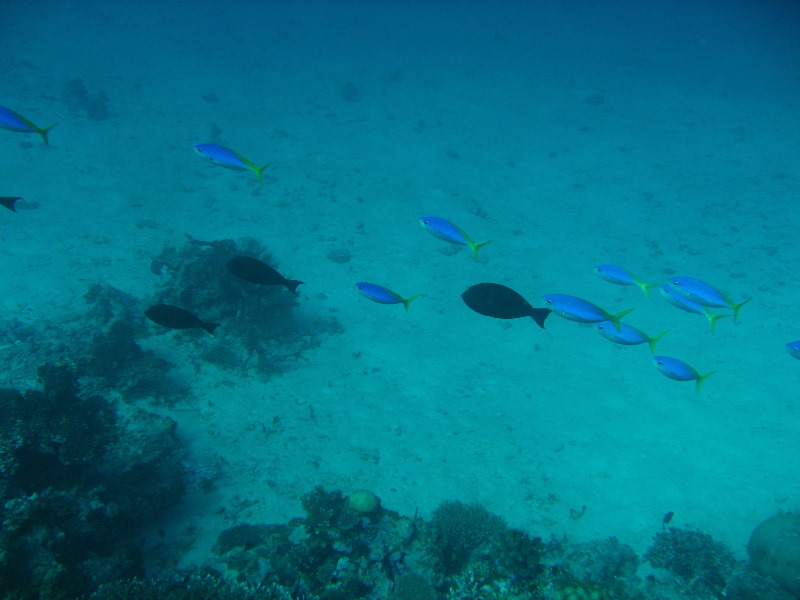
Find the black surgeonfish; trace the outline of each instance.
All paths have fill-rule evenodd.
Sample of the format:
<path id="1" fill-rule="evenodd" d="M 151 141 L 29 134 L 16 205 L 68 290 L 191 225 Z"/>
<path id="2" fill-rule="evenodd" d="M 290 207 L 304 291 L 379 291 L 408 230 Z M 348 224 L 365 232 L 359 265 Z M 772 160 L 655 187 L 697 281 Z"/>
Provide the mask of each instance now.
<path id="1" fill-rule="evenodd" d="M 510 288 L 499 284 L 491 283 L 480 283 L 469 288 L 462 294 L 462 298 L 469 308 L 482 315 L 500 319 L 512 319 L 526 317 L 531 317 L 542 329 L 551 310 L 546 308 L 534 308 L 518 293 Z"/>
<path id="2" fill-rule="evenodd" d="M 11 211 L 16 212 L 15 206 L 17 201 L 23 198 L 19 197 L 0 197 L 0 203 Z"/>
<path id="3" fill-rule="evenodd" d="M 305 282 L 295 280 L 287 279 L 267 264 L 255 258 L 243 256 L 238 256 L 228 260 L 227 267 L 230 272 L 241 279 L 257 284 L 264 285 L 283 285 L 292 292 L 297 294 L 296 288 Z"/>
<path id="4" fill-rule="evenodd" d="M 215 330 L 221 324 L 215 323 L 205 322 L 190 312 L 181 308 L 165 304 L 158 304 L 147 309 L 144 314 L 149 319 L 155 323 L 168 328 L 177 329 L 188 329 L 201 328 L 213 335 Z"/>

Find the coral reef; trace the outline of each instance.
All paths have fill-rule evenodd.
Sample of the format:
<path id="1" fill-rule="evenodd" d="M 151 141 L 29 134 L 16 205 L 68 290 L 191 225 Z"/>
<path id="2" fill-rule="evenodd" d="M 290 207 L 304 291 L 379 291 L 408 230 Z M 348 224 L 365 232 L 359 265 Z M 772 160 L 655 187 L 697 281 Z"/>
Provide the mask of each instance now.
<path id="1" fill-rule="evenodd" d="M 678 577 L 687 593 L 696 594 L 705 594 L 712 597 L 723 598 L 726 582 L 734 572 L 736 561 L 731 551 L 725 546 L 713 540 L 711 536 L 702 532 L 672 527 L 655 535 L 653 543 L 644 555 L 644 559 L 657 568 L 665 569 Z"/>
<path id="2" fill-rule="evenodd" d="M 304 353 L 320 345 L 325 336 L 340 333 L 342 328 L 334 317 L 316 317 L 306 320 L 295 317 L 298 298 L 280 286 L 256 285 L 233 276 L 226 268 L 227 261 L 237 254 L 256 257 L 274 266 L 276 262 L 260 244 L 249 238 L 242 240 L 226 240 L 203 242 L 191 239 L 181 248 L 166 247 L 151 263 L 151 271 L 160 277 L 160 288 L 153 298 L 143 300 L 106 284 L 91 284 L 84 297 L 88 305 L 87 312 L 59 326 L 15 320 L 0 329 L 0 358 L 21 385 L 31 386 L 37 381 L 31 366 L 51 361 L 53 356 L 65 357 L 80 373 L 85 387 L 102 394 L 113 392 L 129 400 L 148 397 L 167 405 L 189 396 L 189 383 L 170 377 L 171 363 L 152 350 L 142 348 L 140 340 L 169 332 L 146 321 L 142 311 L 148 306 L 160 303 L 172 304 L 223 323 L 212 339 L 201 331 L 182 331 L 179 335 L 197 344 L 186 344 L 185 358 L 194 358 L 243 375 L 257 375 L 264 379 L 295 368 L 306 360 Z"/>
<path id="3" fill-rule="evenodd" d="M 189 238 L 182 248 L 167 247 L 151 262 L 151 271 L 161 277 L 162 285 L 153 303 L 172 304 L 222 324 L 212 342 L 203 338 L 203 359 L 226 369 L 246 373 L 251 370 L 265 378 L 293 368 L 302 361 L 304 352 L 319 345 L 323 335 L 339 333 L 341 329 L 336 319 L 319 318 L 307 323 L 295 318 L 294 309 L 298 304 L 297 297 L 281 286 L 256 285 L 233 276 L 226 268 L 226 263 L 235 256 L 250 256 L 277 268 L 276 261 L 267 250 L 251 238 L 236 240 L 229 239 L 205 242 Z M 192 336 L 198 332 L 183 333 Z"/>
<path id="4" fill-rule="evenodd" d="M 35 368 L 57 356 L 59 360 L 68 361 L 81 375 L 83 388 L 101 394 L 116 393 L 130 399 L 152 397 L 161 400 L 186 395 L 187 386 L 169 377 L 170 363 L 151 351 L 142 349 L 136 340 L 147 332 L 139 300 L 111 286 L 103 284 L 92 284 L 84 296 L 88 306 L 86 313 L 75 318 L 72 322 L 57 327 L 43 322 L 35 325 L 16 320 L 13 326 L 0 329 L 0 358 L 14 374 L 17 385 L 36 385 Z"/>
<path id="5" fill-rule="evenodd" d="M 167 569 L 143 579 L 136 551 L 109 538 L 108 527 L 116 517 L 107 513 L 101 491 L 82 494 L 83 504 L 76 504 L 69 490 L 45 490 L 5 502 L 2 563 L 6 587 L 16 560 L 33 561 L 31 553 L 15 555 L 16 547 L 8 544 L 10 535 L 24 526 L 28 542 L 40 541 L 43 530 L 25 526 L 36 514 L 46 512 L 68 524 L 77 510 L 84 520 L 82 532 L 70 531 L 67 537 L 80 545 L 64 549 L 82 556 L 80 586 L 64 576 L 76 577 L 74 565 L 54 562 L 51 556 L 35 555 L 43 569 L 29 573 L 24 580 L 30 593 L 19 597 L 71 597 L 54 592 L 68 582 L 88 600 L 126 599 L 343 600 L 709 600 L 714 597 L 735 600 L 789 600 L 793 597 L 768 579 L 742 568 L 724 547 L 702 532 L 672 528 L 658 533 L 644 558 L 656 568 L 668 570 L 673 576 L 648 575 L 643 581 L 636 575 L 641 559 L 632 549 L 614 538 L 573 544 L 564 539 L 544 541 L 519 530 L 507 528 L 502 520 L 479 506 L 449 501 L 438 508 L 431 520 L 404 517 L 384 507 L 363 514 L 350 508 L 343 493 L 317 487 L 300 498 L 306 515 L 283 524 L 237 524 L 221 532 L 213 549 L 217 570 L 207 566 L 186 569 L 179 575 Z M 465 564 L 457 573 L 447 572 L 442 559 L 443 536 L 469 550 Z M 448 519 L 458 516 L 466 517 L 472 530 L 467 533 L 455 529 Z M 49 551 L 65 541 L 52 541 L 39 547 Z M 151 482 L 160 476 L 151 472 L 146 477 Z M 86 547 L 92 547 L 93 556 L 87 556 Z M 98 552 L 103 539 L 107 547 Z"/>
<path id="6" fill-rule="evenodd" d="M 541 538 L 533 537 L 522 531 L 515 529 L 509 529 L 498 535 L 489 550 L 488 554 L 494 557 L 497 565 L 501 570 L 507 572 L 515 586 L 519 590 L 529 588 L 534 585 L 544 569 L 541 560 L 545 550 Z"/>
<path id="7" fill-rule="evenodd" d="M 449 574 L 457 574 L 467 563 L 473 550 L 505 529 L 505 523 L 503 519 L 491 513 L 479 504 L 468 504 L 458 501 L 444 501 L 434 511 L 431 523 L 436 532 L 437 544 L 444 571 Z"/>
<path id="8" fill-rule="evenodd" d="M 318 487 L 300 498 L 307 517 L 293 520 L 286 526 L 272 526 L 268 529 L 230 529 L 221 534 L 215 549 L 229 570 L 237 573 L 237 577 L 252 584 L 276 584 L 324 598 L 388 598 L 392 590 L 393 582 L 407 571 L 406 556 L 415 544 L 417 530 L 414 521 L 385 510 L 371 512 L 366 515 L 347 509 L 345 497 L 338 491 L 328 491 Z M 420 572 L 426 568 L 414 562 Z"/>
<path id="9" fill-rule="evenodd" d="M 435 590 L 427 578 L 417 573 L 409 572 L 402 575 L 395 581 L 393 591 L 391 596 L 391 600 L 437 600 L 438 597 Z"/>
<path id="10" fill-rule="evenodd" d="M 155 354 L 152 350 L 143 350 L 135 339 L 145 336 L 148 330 L 141 309 L 141 301 L 111 286 L 103 284 L 92 284 L 84 297 L 89 306 L 85 321 L 95 324 L 95 332 L 87 343 L 80 344 L 81 351 L 73 359 L 84 380 L 88 377 L 94 378 L 99 390 L 105 393 L 112 390 L 128 399 L 151 397 L 161 400 L 186 395 L 188 387 L 167 376 L 173 364 Z"/>
<path id="11" fill-rule="evenodd" d="M 293 594 L 290 590 L 274 584 L 265 586 L 250 586 L 228 580 L 213 572 L 195 574 L 185 577 L 168 576 L 163 578 L 134 579 L 122 580 L 102 585 L 89 598 L 89 600 L 265 600 L 315 600 L 314 597 L 303 594 Z"/>
<path id="12" fill-rule="evenodd" d="M 117 414 L 117 406 L 102 397 L 80 394 L 77 376 L 69 367 L 47 365 L 38 370 L 43 386 L 41 390 L 0 390 L 0 513 L 3 525 L 0 535 L 0 593 L 3 597 L 38 598 L 75 598 L 91 592 L 104 582 L 141 575 L 141 560 L 131 538 L 132 532 L 179 501 L 183 492 L 183 455 L 174 436 L 174 422 L 162 417 L 137 415 L 135 426 Z"/>
<path id="13" fill-rule="evenodd" d="M 608 589 L 612 589 L 618 581 L 634 578 L 641 560 L 631 547 L 621 543 L 614 537 L 599 541 L 576 544 L 568 548 L 563 560 L 565 565 L 569 565 L 569 572 L 580 580 L 599 584 Z"/>

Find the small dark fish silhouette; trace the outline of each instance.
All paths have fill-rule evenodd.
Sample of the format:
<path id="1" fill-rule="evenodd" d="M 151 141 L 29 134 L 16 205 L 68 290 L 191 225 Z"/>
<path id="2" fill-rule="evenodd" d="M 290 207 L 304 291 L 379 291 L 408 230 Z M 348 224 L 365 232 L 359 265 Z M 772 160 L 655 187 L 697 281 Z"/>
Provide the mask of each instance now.
<path id="1" fill-rule="evenodd" d="M 242 256 L 238 256 L 228 260 L 227 267 L 230 272 L 241 279 L 257 284 L 264 285 L 283 285 L 292 292 L 297 294 L 296 288 L 305 282 L 295 280 L 287 279 L 267 264 L 255 258 Z"/>
<path id="2" fill-rule="evenodd" d="M 158 304 L 147 309 L 144 313 L 146 317 L 155 323 L 168 328 L 177 329 L 188 329 L 201 328 L 213 335 L 215 330 L 221 324 L 205 322 L 190 312 L 174 306 L 163 304 Z"/>
<path id="3" fill-rule="evenodd" d="M 666 527 L 672 520 L 674 516 L 674 512 L 670 511 L 665 514 L 662 519 L 662 529 L 666 529 Z"/>
<path id="4" fill-rule="evenodd" d="M 16 212 L 15 204 L 19 200 L 23 198 L 19 197 L 0 197 L 0 203 L 11 211 Z"/>
<path id="5" fill-rule="evenodd" d="M 512 319 L 526 317 L 531 317 L 542 329 L 551 310 L 546 308 L 534 308 L 519 294 L 510 288 L 499 284 L 489 283 L 481 283 L 471 287 L 462 294 L 462 298 L 469 308 L 482 315 L 500 319 Z"/>

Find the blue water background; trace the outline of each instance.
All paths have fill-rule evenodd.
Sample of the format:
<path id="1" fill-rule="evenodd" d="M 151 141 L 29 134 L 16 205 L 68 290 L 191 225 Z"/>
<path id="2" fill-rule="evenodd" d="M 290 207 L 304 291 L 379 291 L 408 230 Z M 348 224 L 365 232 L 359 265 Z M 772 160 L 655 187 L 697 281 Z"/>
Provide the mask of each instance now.
<path id="1" fill-rule="evenodd" d="M 797 203 L 800 186 L 800 14 L 797 2 L 117 2 L 9 2 L 0 7 L 0 102 L 42 126 L 59 120 L 47 147 L 35 136 L 0 130 L 0 194 L 26 197 L 18 214 L 0 213 L 3 318 L 48 326 L 80 313 L 87 285 L 99 280 L 144 298 L 158 287 L 148 263 L 166 245 L 181 244 L 186 233 L 201 239 L 254 236 L 273 250 L 290 276 L 304 279 L 302 315 L 334 314 L 346 331 L 319 349 L 306 366 L 269 385 L 226 379 L 178 341 L 143 341 L 196 376 L 197 413 L 172 415 L 198 455 L 224 457 L 231 465 L 224 485 L 210 497 L 197 496 L 172 516 L 167 531 L 193 523 L 213 541 L 216 509 L 246 497 L 258 500 L 239 516 L 270 523 L 298 514 L 297 496 L 314 486 L 373 489 L 394 510 L 427 514 L 443 499 L 478 501 L 527 531 L 586 539 L 615 535 L 643 550 L 666 511 L 676 511 L 676 523 L 709 531 L 741 554 L 751 527 L 777 510 L 796 507 L 800 491 L 797 475 L 799 363 L 783 351 L 783 344 L 800 338 L 797 303 L 800 296 Z M 458 295 L 481 280 L 505 283 L 539 306 L 542 294 L 569 292 L 616 311 L 638 307 L 626 320 L 652 334 L 670 328 L 658 349 L 704 371 L 719 370 L 697 395 L 693 385 L 665 379 L 653 368 L 646 348 L 616 348 L 589 328 L 551 317 L 545 332 L 529 322 L 495 322 L 467 311 Z M 619 263 L 649 282 L 690 274 L 724 289 L 736 302 L 752 297 L 737 323 L 724 318 L 712 337 L 704 319 L 596 278 L 591 269 L 597 263 Z M 217 168 L 194 157 L 191 147 L 214 137 L 259 164 L 272 161 L 262 189 L 251 174 Z M 416 219 L 427 214 L 451 219 L 478 241 L 493 240 L 478 263 L 422 230 Z M 65 84 L 77 78 L 108 97 L 108 117 L 97 120 L 64 100 Z M 409 312 L 361 299 L 352 284 L 364 280 L 386 285 L 405 296 L 422 293 Z M 266 444 L 253 430 L 278 415 L 292 434 Z M 346 265 L 330 261 L 327 253 L 344 247 L 353 257 Z"/>

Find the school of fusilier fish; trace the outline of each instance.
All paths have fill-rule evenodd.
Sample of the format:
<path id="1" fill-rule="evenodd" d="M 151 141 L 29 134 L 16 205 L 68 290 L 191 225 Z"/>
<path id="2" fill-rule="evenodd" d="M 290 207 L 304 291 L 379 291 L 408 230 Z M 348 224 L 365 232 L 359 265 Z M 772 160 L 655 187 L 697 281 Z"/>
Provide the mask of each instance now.
<path id="1" fill-rule="evenodd" d="M 656 355 L 656 344 L 668 331 L 651 335 L 622 321 L 634 308 L 614 314 L 582 298 L 564 294 L 550 294 L 542 297 L 544 308 L 535 308 L 521 295 L 509 287 L 493 283 L 480 283 L 469 288 L 461 295 L 465 304 L 478 314 L 499 319 L 512 319 L 530 317 L 543 329 L 548 316 L 553 313 L 567 320 L 593 325 L 601 336 L 615 343 L 623 345 L 649 345 L 655 367 L 665 376 L 678 381 L 694 381 L 698 392 L 705 380 L 718 371 L 701 372 L 678 358 Z M 680 310 L 705 316 L 713 334 L 718 320 L 728 317 L 737 320 L 741 309 L 750 299 L 737 302 L 712 285 L 701 280 L 685 276 L 671 277 L 666 284 L 646 283 L 621 266 L 602 264 L 594 267 L 595 273 L 602 279 L 613 284 L 639 287 L 648 299 L 654 287 L 666 301 Z M 296 288 L 303 282 L 286 278 L 264 262 L 252 257 L 238 256 L 227 262 L 228 271 L 241 279 L 260 285 L 281 285 L 296 294 Z M 204 143 L 193 146 L 195 153 L 213 164 L 230 169 L 253 172 L 262 186 L 262 173 L 270 163 L 259 166 L 237 152 L 216 143 Z M 212 334 L 220 324 L 207 322 L 181 307 L 159 304 L 146 309 L 145 316 L 151 321 L 164 327 L 176 329 L 202 328 Z M 473 260 L 477 261 L 480 249 L 492 241 L 476 242 L 460 227 L 441 217 L 424 216 L 418 219 L 423 228 L 437 238 L 450 243 L 469 247 Z M 15 132 L 39 134 L 45 144 L 49 144 L 48 135 L 57 122 L 41 128 L 13 110 L 0 106 L 0 128 Z M 379 304 L 402 304 L 407 312 L 411 303 L 423 294 L 405 297 L 384 286 L 368 282 L 359 282 L 354 285 L 363 296 Z M 0 204 L 16 213 L 16 203 L 21 197 L 0 197 Z M 790 356 L 800 359 L 800 340 L 785 344 Z M 712 313 L 712 309 L 730 309 L 732 314 Z"/>

